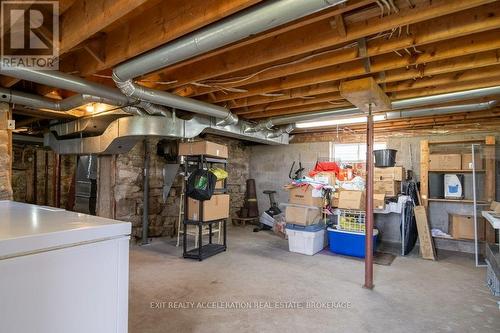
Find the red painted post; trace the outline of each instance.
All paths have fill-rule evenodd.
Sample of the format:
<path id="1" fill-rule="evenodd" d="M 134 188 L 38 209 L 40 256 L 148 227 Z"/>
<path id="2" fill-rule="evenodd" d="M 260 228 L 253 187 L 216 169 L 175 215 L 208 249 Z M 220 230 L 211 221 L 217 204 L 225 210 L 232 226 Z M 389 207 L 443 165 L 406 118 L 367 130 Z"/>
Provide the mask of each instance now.
<path id="1" fill-rule="evenodd" d="M 367 122 L 367 152 L 366 167 L 367 171 L 366 180 L 366 217 L 365 221 L 366 225 L 365 232 L 365 279 L 364 288 L 373 289 L 373 227 L 374 223 L 373 218 L 373 193 L 374 163 L 373 152 L 374 134 L 373 117 L 370 103 Z"/>

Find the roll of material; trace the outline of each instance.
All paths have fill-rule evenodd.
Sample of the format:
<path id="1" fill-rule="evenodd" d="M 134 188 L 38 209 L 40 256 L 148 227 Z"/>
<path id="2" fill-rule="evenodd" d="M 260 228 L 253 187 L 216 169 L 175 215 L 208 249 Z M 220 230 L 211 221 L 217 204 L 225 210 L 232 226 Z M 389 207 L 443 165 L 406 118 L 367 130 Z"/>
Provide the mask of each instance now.
<path id="1" fill-rule="evenodd" d="M 248 217 L 258 217 L 259 213 L 256 192 L 256 187 L 255 180 L 253 179 L 247 179 L 246 184 L 246 189 L 245 206 L 248 210 Z"/>

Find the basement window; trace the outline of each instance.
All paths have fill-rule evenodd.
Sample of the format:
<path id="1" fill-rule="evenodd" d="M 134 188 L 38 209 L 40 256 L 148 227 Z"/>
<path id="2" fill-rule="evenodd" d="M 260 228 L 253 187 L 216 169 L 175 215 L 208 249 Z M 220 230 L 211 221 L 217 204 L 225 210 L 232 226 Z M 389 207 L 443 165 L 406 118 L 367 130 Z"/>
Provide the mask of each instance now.
<path id="1" fill-rule="evenodd" d="M 338 162 L 366 162 L 366 144 L 362 143 L 341 144 L 330 142 L 330 160 Z M 388 145 L 385 143 L 374 143 L 374 150 L 381 149 L 385 149 Z"/>

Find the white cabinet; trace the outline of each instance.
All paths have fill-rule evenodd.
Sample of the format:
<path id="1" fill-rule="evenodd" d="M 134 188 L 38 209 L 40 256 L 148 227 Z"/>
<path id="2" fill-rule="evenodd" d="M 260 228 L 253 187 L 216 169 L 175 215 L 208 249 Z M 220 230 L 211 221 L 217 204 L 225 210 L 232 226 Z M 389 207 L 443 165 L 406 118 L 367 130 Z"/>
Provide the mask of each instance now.
<path id="1" fill-rule="evenodd" d="M 42 333 L 127 332 L 128 322 L 128 275 L 130 223 L 118 221 L 57 209 L 0 200 L 0 332 L 11 333 L 37 332 Z"/>

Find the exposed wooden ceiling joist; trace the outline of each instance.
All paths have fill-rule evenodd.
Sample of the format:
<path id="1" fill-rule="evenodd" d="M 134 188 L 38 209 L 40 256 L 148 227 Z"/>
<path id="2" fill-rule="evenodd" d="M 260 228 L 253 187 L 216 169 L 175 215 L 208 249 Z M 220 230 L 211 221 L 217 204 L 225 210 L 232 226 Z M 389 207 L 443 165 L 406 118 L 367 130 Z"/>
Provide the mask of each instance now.
<path id="1" fill-rule="evenodd" d="M 261 41 L 250 47 L 244 47 L 232 50 L 221 55 L 195 63 L 189 64 L 189 66 L 163 70 L 157 78 L 163 81 L 177 81 L 171 86 L 177 86 L 206 79 L 276 61 L 326 48 L 343 43 L 356 41 L 357 39 L 370 36 L 393 29 L 435 18 L 492 2 L 487 0 L 452 2 L 440 0 L 442 1 L 433 1 L 430 6 L 427 1 L 421 1 L 414 9 L 402 8 L 398 14 L 381 18 L 377 17 L 348 26 L 348 32 L 345 38 L 340 36 L 338 32 L 332 29 L 328 20 L 322 21 L 293 30 L 270 39 Z M 413 41 L 410 37 L 401 47 L 407 47 L 412 45 Z M 352 49 L 349 59 L 353 58 Z M 453 19 L 446 22 L 454 22 Z M 156 77 L 147 77 L 151 79 Z"/>

